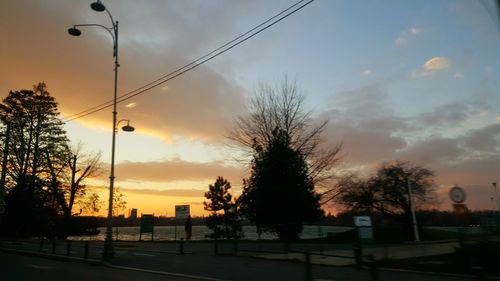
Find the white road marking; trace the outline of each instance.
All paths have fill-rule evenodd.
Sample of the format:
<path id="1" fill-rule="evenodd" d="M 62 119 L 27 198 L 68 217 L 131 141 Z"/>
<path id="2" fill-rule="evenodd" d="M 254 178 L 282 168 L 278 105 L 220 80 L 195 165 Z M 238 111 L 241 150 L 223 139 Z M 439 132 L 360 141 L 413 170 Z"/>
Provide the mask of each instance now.
<path id="1" fill-rule="evenodd" d="M 31 264 L 27 265 L 35 269 L 42 270 L 51 270 L 56 268 L 52 266 L 37 265 Z"/>
<path id="2" fill-rule="evenodd" d="M 143 253 L 134 253 L 134 255 L 139 256 L 146 256 L 153 257 L 157 255 L 155 255 Z"/>

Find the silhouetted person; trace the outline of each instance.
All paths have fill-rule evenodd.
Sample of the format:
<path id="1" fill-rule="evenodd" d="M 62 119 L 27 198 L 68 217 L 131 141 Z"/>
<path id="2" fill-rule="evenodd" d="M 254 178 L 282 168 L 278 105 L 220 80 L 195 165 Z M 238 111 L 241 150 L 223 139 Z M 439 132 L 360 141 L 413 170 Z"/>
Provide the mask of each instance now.
<path id="1" fill-rule="evenodd" d="M 188 214 L 188 216 L 185 223 L 185 227 L 186 237 L 186 241 L 189 241 L 191 239 L 192 233 L 192 225 L 191 218 Z"/>

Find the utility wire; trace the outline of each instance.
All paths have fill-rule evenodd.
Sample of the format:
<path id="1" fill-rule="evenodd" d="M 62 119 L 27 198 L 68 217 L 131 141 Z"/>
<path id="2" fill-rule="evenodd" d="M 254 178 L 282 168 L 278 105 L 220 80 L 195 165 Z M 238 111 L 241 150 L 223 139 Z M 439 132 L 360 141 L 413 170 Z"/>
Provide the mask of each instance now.
<path id="1" fill-rule="evenodd" d="M 147 84 L 127 93 L 120 96 L 119 98 L 125 97 L 143 89 L 153 84 L 179 72 L 195 64 L 199 61 L 211 55 L 243 37 L 262 26 L 283 14 L 292 9 L 306 0 L 301 0 L 267 20 L 251 29 L 241 35 L 219 47 L 204 55 L 178 69 L 167 74 Z M 66 119 L 72 119 L 69 121 L 79 118 L 78 116 L 94 110 L 101 107 L 106 106 L 111 106 L 113 103 L 113 99 L 108 101 L 73 115 L 66 117 Z"/>
<path id="2" fill-rule="evenodd" d="M 315 0 L 310 0 L 303 4 L 302 3 L 306 0 L 301 0 L 260 24 L 241 35 L 203 56 L 182 67 L 163 76 L 147 84 L 125 94 L 117 98 L 117 103 L 123 102 L 152 89 L 173 79 L 205 63 L 239 45 L 274 25 L 313 2 Z M 70 116 L 66 118 L 65 122 L 76 120 L 97 112 L 109 107 L 113 105 L 113 100 L 111 100 Z"/>

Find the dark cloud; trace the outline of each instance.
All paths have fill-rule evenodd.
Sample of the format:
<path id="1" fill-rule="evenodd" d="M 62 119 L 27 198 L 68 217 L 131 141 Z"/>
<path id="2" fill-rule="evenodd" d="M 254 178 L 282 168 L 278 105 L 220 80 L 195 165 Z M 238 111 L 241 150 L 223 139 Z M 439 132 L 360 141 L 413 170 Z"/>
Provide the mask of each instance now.
<path id="1" fill-rule="evenodd" d="M 387 106 L 387 96 L 375 85 L 344 92 L 337 94 L 332 98 L 331 109 L 322 113 L 318 117 L 319 120 L 328 120 L 329 122 L 325 131 L 325 136 L 328 143 L 343 142 L 343 148 L 344 160 L 350 164 L 356 165 L 388 160 L 391 160 L 396 150 L 405 148 L 407 144 L 404 138 L 394 135 L 395 132 L 408 130 L 408 126 L 403 119 L 395 117 L 392 110 Z"/>
<path id="2" fill-rule="evenodd" d="M 239 185 L 245 174 L 244 168 L 236 167 L 227 165 L 221 161 L 206 163 L 196 163 L 179 160 L 170 160 L 172 161 L 140 162 L 124 162 L 116 165 L 116 173 L 120 175 L 120 181 L 146 181 L 159 182 L 182 181 L 214 180 L 219 176 L 226 178 L 235 185 Z"/>
<path id="3" fill-rule="evenodd" d="M 417 122 L 423 127 L 434 126 L 448 126 L 457 125 L 466 120 L 470 114 L 468 105 L 464 103 L 453 103 L 451 104 L 447 104 L 434 108 L 432 111 L 423 113 L 415 118 Z"/>
<path id="4" fill-rule="evenodd" d="M 464 137 L 464 144 L 468 149 L 479 152 L 500 154 L 500 124 L 493 124 L 487 126 L 480 129 L 472 130 Z"/>
<path id="5" fill-rule="evenodd" d="M 6 44 L 0 44 L 0 54 L 2 62 L 0 92 L 5 96 L 10 89 L 31 88 L 32 84 L 44 80 L 59 103 L 61 111 L 67 116 L 112 99 L 113 85 L 113 75 L 112 40 L 105 30 L 91 27 L 82 29 L 82 36 L 70 37 L 65 30 L 73 24 L 87 23 L 110 24 L 107 14 L 92 12 L 87 1 L 68 2 L 64 1 L 37 1 L 21 0 L 13 2 L 8 1 L 0 3 L 0 16 L 2 20 L 0 32 Z M 139 87 L 190 62 L 238 35 L 241 30 L 234 23 L 243 15 L 251 15 L 259 4 L 227 1 L 222 10 L 220 5 L 204 1 L 194 3 L 183 1 L 156 1 L 149 3 L 131 1 L 109 2 L 105 3 L 120 23 L 119 54 L 120 61 L 119 76 L 119 93 L 123 94 Z M 133 119 L 139 131 L 168 139 L 173 135 L 209 140 L 220 139 L 225 129 L 233 120 L 234 113 L 243 111 L 243 90 L 221 72 L 232 69 L 231 61 L 220 57 L 216 62 L 224 62 L 225 68 L 212 68 L 214 61 L 131 100 L 138 105 L 132 109 L 124 109 L 125 104 L 119 105 L 118 112 L 122 118 Z M 91 126 L 108 127 L 110 108 L 79 120 Z M 168 90 L 160 89 L 166 85 Z"/>
<path id="6" fill-rule="evenodd" d="M 417 142 L 406 149 L 395 154 L 394 157 L 404 160 L 414 162 L 420 165 L 427 165 L 437 163 L 446 163 L 457 160 L 459 158 L 464 156 L 465 150 L 460 147 L 460 141 L 455 139 L 436 137 L 431 137 Z"/>
<path id="7" fill-rule="evenodd" d="M 389 160 L 393 157 L 395 150 L 405 148 L 407 144 L 403 138 L 393 136 L 390 130 L 384 130 L 370 125 L 370 122 L 357 122 L 356 124 L 347 122 L 347 120 L 342 120 L 345 122 L 330 122 L 327 127 L 325 134 L 328 143 L 343 142 L 343 148 L 344 160 L 351 164 L 361 164 Z M 377 124 L 384 124 L 383 120 L 378 120 Z M 392 121 L 388 120 L 389 124 Z"/>
<path id="8" fill-rule="evenodd" d="M 370 172 L 381 162 L 398 159 L 427 167 L 435 172 L 439 198 L 443 203 L 442 207 L 448 208 L 447 191 L 454 183 L 464 187 L 469 194 L 469 207 L 476 209 L 490 208 L 490 204 L 491 182 L 498 181 L 498 167 L 500 167 L 500 124 L 492 124 L 470 129 L 464 127 L 470 119 L 479 116 L 479 112 L 488 108 L 487 104 L 473 100 L 459 101 L 443 105 L 417 115 L 401 117 L 390 108 L 388 98 L 378 86 L 371 86 L 337 94 L 331 99 L 335 102 L 330 109 L 319 115 L 318 120 L 330 120 L 325 135 L 328 144 L 343 141 L 346 166 L 362 165 L 367 168 L 363 172 Z M 484 90 L 482 94 L 487 95 L 492 92 Z"/>
<path id="9" fill-rule="evenodd" d="M 137 189 L 125 188 L 121 188 L 121 191 L 128 193 L 135 194 L 139 194 L 159 196 L 174 197 L 203 197 L 206 190 L 196 189 L 168 189 L 164 190 L 148 189 Z"/>

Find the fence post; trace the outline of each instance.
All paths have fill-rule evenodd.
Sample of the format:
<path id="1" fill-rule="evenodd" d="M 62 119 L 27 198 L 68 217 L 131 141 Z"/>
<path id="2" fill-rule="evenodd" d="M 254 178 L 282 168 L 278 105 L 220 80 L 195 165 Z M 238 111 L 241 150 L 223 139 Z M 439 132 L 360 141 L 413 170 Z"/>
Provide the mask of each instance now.
<path id="1" fill-rule="evenodd" d="M 69 256 L 70 256 L 71 252 L 71 240 L 67 240 L 67 244 L 66 255 Z"/>
<path id="2" fill-rule="evenodd" d="M 369 267 L 371 279 L 371 281 L 379 281 L 379 274 L 377 266 L 375 264 L 375 259 L 373 255 L 367 255 L 367 258 L 369 261 L 368 265 Z"/>
<path id="3" fill-rule="evenodd" d="M 308 281 L 312 281 L 312 270 L 311 261 L 310 252 L 308 251 L 304 253 L 305 255 L 305 280 Z"/>
<path id="4" fill-rule="evenodd" d="M 53 239 L 52 242 L 52 254 L 55 254 L 56 250 L 56 239 Z"/>
<path id="5" fill-rule="evenodd" d="M 84 250 L 84 258 L 87 259 L 88 259 L 89 249 L 89 241 L 85 241 Z"/>
<path id="6" fill-rule="evenodd" d="M 40 241 L 39 252 L 43 252 L 44 240 L 43 236 Z"/>
<path id="7" fill-rule="evenodd" d="M 237 255 L 238 255 L 238 242 L 236 232 L 234 234 L 234 241 L 233 245 L 234 249 L 234 254 Z"/>
<path id="8" fill-rule="evenodd" d="M 214 254 L 217 255 L 218 255 L 219 251 L 218 250 L 218 240 L 216 236 L 214 239 Z"/>
<path id="9" fill-rule="evenodd" d="M 181 237 L 180 240 L 180 245 L 179 254 L 182 255 L 184 254 L 184 238 Z"/>
<path id="10" fill-rule="evenodd" d="M 363 264 L 362 251 L 361 245 L 358 243 L 354 243 L 353 245 L 354 255 L 356 263 L 356 266 L 359 268 L 361 268 L 362 264 Z"/>

